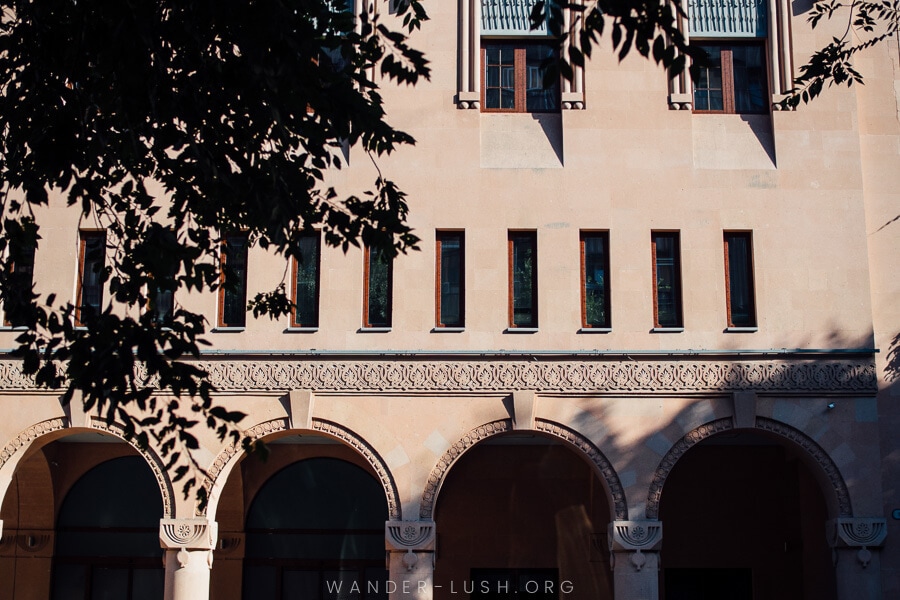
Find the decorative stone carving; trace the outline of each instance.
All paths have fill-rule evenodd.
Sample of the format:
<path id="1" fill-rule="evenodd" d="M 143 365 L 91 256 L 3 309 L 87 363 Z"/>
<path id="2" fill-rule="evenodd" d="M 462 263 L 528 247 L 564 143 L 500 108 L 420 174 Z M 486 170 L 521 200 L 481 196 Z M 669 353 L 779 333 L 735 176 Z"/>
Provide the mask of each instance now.
<path id="1" fill-rule="evenodd" d="M 562 110 L 584 110 L 586 104 L 582 101 L 574 101 L 564 100 L 561 104 Z"/>
<path id="2" fill-rule="evenodd" d="M 830 456 L 813 440 L 798 430 L 783 423 L 762 417 L 756 417 L 756 427 L 792 441 L 810 455 L 821 468 L 831 483 L 837 502 L 839 514 L 843 517 L 852 515 L 849 492 L 840 472 Z M 732 418 L 723 418 L 705 424 L 691 431 L 675 444 L 663 458 L 657 468 L 650 486 L 646 514 L 649 519 L 658 519 L 659 505 L 665 481 L 675 464 L 690 447 L 707 438 L 723 431 L 732 430 L 734 425 Z"/>
<path id="3" fill-rule="evenodd" d="M 279 392 L 301 389 L 323 392 L 386 392 L 509 391 L 514 389 L 557 392 L 638 391 L 645 393 L 714 392 L 718 393 L 751 389 L 758 391 L 815 392 L 824 395 L 872 394 L 878 390 L 874 360 L 845 361 L 824 359 L 811 361 L 744 359 L 721 361 L 692 360 L 687 357 L 679 360 L 608 359 L 602 356 L 602 360 L 578 358 L 536 362 L 529 360 L 389 360 L 381 361 L 361 360 L 324 361 L 312 359 L 254 360 L 228 359 L 192 361 L 193 365 L 208 372 L 212 383 L 220 393 Z M 0 389 L 6 392 L 39 391 L 32 380 L 20 374 L 20 361 L 0 360 Z"/>
<path id="4" fill-rule="evenodd" d="M 613 551 L 624 552 L 631 552 L 631 563 L 638 572 L 642 570 L 647 558 L 641 552 L 656 550 L 661 542 L 662 538 L 662 522 L 654 520 L 637 520 L 633 521 L 617 520 L 609 524 L 608 542 L 612 560 L 614 560 Z"/>
<path id="5" fill-rule="evenodd" d="M 64 418 L 53 418 L 35 424 L 20 433 L 12 440 L 6 444 L 0 452 L 0 468 L 2 468 L 11 457 L 21 450 L 28 447 L 35 439 L 49 433 L 63 429 L 67 426 Z"/>
<path id="6" fill-rule="evenodd" d="M 38 554 L 46 548 L 52 549 L 51 541 L 53 538 L 53 531 L 43 530 L 26 530 L 28 531 L 18 530 L 16 537 L 16 544 L 21 551 L 30 554 Z"/>
<path id="7" fill-rule="evenodd" d="M 339 424 L 319 419 L 311 418 L 312 429 L 336 438 L 344 442 L 363 456 L 376 473 L 385 491 L 390 519 L 400 519 L 400 507 L 399 494 L 392 476 L 384 461 L 371 446 L 355 433 Z M 209 498 L 213 485 L 225 468 L 241 450 L 240 444 L 231 444 L 221 451 L 208 470 L 203 484 Z M 246 435 L 253 441 L 272 434 L 289 430 L 288 420 L 281 418 L 259 424 L 246 431 Z M 205 514 L 205 510 L 197 514 Z"/>
<path id="8" fill-rule="evenodd" d="M 160 520 L 160 540 L 162 548 L 185 550 L 212 550 L 216 547 L 218 524 L 205 518 L 165 518 Z"/>
<path id="9" fill-rule="evenodd" d="M 241 532 L 227 532 L 219 534 L 219 541 L 216 550 L 217 557 L 227 559 L 242 559 L 244 556 L 244 551 L 245 534 Z"/>
<path id="10" fill-rule="evenodd" d="M 435 521 L 387 521 L 385 525 L 386 549 L 390 551 L 433 551 L 436 532 Z"/>
<path id="11" fill-rule="evenodd" d="M 868 549 L 882 546 L 887 536 L 887 524 L 884 518 L 839 518 L 830 521 L 826 524 L 829 542 L 833 548 L 840 546 L 859 548 L 857 559 L 863 568 L 867 567 L 873 555 Z"/>

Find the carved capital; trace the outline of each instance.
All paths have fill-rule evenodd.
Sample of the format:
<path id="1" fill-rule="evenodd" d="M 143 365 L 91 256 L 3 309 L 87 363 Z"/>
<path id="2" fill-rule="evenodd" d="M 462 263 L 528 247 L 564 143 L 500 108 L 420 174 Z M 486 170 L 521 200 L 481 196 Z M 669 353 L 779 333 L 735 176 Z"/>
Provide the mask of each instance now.
<path id="1" fill-rule="evenodd" d="M 245 550 L 245 534 L 240 532 L 223 532 L 219 537 L 218 543 L 216 547 L 216 556 L 221 559 L 243 559 Z"/>
<path id="2" fill-rule="evenodd" d="M 657 520 L 636 520 L 630 521 L 619 520 L 609 523 L 609 550 L 628 551 L 648 551 L 657 549 L 662 539 L 662 522 Z"/>
<path id="3" fill-rule="evenodd" d="M 178 519 L 160 519 L 160 537 L 161 547 L 174 550 L 211 550 L 215 548 L 217 536 L 217 522 L 204 518 L 182 518 Z"/>
<path id="4" fill-rule="evenodd" d="M 385 544 L 388 551 L 400 552 L 415 551 L 433 551 L 434 547 L 436 531 L 435 522 L 430 520 L 428 521 L 387 521 L 385 525 Z"/>
<path id="5" fill-rule="evenodd" d="M 887 534 L 886 518 L 837 518 L 827 522 L 826 526 L 829 543 L 833 548 L 841 547 L 858 548 L 857 559 L 863 568 L 867 567 L 872 558 L 872 554 L 869 548 L 880 547 L 885 541 Z"/>

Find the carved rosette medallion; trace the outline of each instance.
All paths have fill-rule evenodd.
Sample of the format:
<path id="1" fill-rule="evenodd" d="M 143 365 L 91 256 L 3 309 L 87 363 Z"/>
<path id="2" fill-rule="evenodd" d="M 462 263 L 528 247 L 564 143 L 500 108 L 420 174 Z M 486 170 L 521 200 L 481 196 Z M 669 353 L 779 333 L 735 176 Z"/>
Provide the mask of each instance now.
<path id="1" fill-rule="evenodd" d="M 209 550 L 213 549 L 216 544 L 218 524 L 205 518 L 177 518 L 173 519 L 160 519 L 160 536 L 161 546 L 166 549 Z"/>
<path id="2" fill-rule="evenodd" d="M 611 553 L 611 561 L 615 561 L 614 552 L 631 552 L 630 560 L 636 571 L 641 571 L 647 559 L 641 554 L 646 551 L 654 551 L 658 549 L 662 539 L 662 522 L 655 520 L 645 520 L 621 521 L 617 520 L 610 523 L 609 528 L 608 542 Z"/>
<path id="3" fill-rule="evenodd" d="M 827 522 L 828 538 L 832 548 L 841 547 L 858 548 L 857 559 L 863 568 L 867 567 L 872 558 L 872 554 L 869 548 L 876 548 L 883 545 L 887 535 L 887 523 L 885 518 L 838 518 Z"/>

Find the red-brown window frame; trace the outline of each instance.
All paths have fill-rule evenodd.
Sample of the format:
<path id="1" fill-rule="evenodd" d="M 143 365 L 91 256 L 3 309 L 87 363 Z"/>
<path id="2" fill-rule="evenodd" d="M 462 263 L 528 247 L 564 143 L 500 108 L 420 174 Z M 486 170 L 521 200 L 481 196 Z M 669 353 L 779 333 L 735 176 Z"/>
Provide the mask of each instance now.
<path id="1" fill-rule="evenodd" d="M 81 230 L 79 233 L 79 248 L 76 291 L 76 304 L 74 314 L 75 327 L 83 327 L 85 326 L 82 320 L 82 306 L 83 288 L 85 269 L 85 253 L 87 240 L 92 238 L 101 240 L 101 245 L 104 249 L 103 261 L 101 264 L 101 269 L 105 268 L 105 254 L 106 230 Z M 101 282 L 100 293 L 100 306 L 102 311 L 103 299 L 103 292 L 104 284 Z"/>
<path id="2" fill-rule="evenodd" d="M 291 310 L 290 321 L 291 327 L 298 328 L 313 328 L 319 326 L 319 320 L 321 316 L 319 313 L 320 308 L 321 282 L 321 238 L 319 232 L 308 236 L 316 239 L 317 245 L 316 251 L 315 282 L 316 290 L 314 302 L 315 302 L 316 318 L 315 322 L 302 322 L 297 319 L 296 309 L 297 293 L 297 283 L 298 261 L 297 257 L 292 258 L 291 279 L 291 300 L 294 305 Z"/>
<path id="3" fill-rule="evenodd" d="M 242 303 L 246 309 L 247 281 L 249 262 L 249 238 L 248 234 L 239 232 L 226 235 L 220 245 L 220 257 L 221 271 L 219 277 L 218 304 L 217 326 L 221 328 L 242 328 L 246 326 L 246 311 L 243 312 L 244 317 L 240 323 L 227 323 L 224 318 L 225 316 L 225 300 L 226 290 L 224 286 L 226 274 L 227 254 L 228 239 L 237 238 L 244 238 L 245 268 L 244 280 L 242 283 L 243 295 L 243 299 Z"/>
<path id="4" fill-rule="evenodd" d="M 680 231 L 657 231 L 653 230 L 651 234 L 652 283 L 653 287 L 653 314 L 654 328 L 663 329 L 681 329 L 684 324 L 683 291 L 681 265 L 680 240 Z M 675 255 L 674 266 L 675 280 L 677 285 L 678 315 L 677 323 L 662 325 L 659 320 L 659 297 L 657 263 L 657 236 L 671 236 L 674 240 L 674 251 Z"/>
<path id="5" fill-rule="evenodd" d="M 15 262 L 11 255 L 8 264 L 8 274 L 11 278 L 16 277 L 19 272 L 21 265 Z M 36 248 L 32 247 L 31 250 L 31 261 L 30 265 L 31 276 L 27 282 L 20 282 L 23 283 L 27 283 L 31 289 L 33 285 L 33 276 Z M 8 327 L 17 327 L 9 320 L 6 308 L 4 306 L 3 315 L 3 326 Z"/>
<path id="6" fill-rule="evenodd" d="M 372 329 L 388 328 L 392 327 L 393 305 L 393 259 L 388 259 L 387 296 L 386 300 L 387 306 L 387 323 L 381 324 L 373 324 L 369 321 L 370 285 L 370 264 L 372 252 L 370 246 L 365 246 L 364 251 L 363 311 L 363 328 Z"/>
<path id="7" fill-rule="evenodd" d="M 481 98 L 480 97 L 481 112 L 496 113 L 559 113 L 559 107 L 552 110 L 528 110 L 526 93 L 527 79 L 527 69 L 526 46 L 547 40 L 486 39 L 481 42 L 480 56 Z M 488 44 L 499 44 L 513 47 L 514 53 L 514 108 L 488 108 L 486 101 L 487 82 L 486 69 L 486 56 Z M 559 97 L 556 102 L 559 104 Z"/>
<path id="8" fill-rule="evenodd" d="M 727 322 L 727 327 L 732 328 L 748 327 L 753 328 L 757 326 L 755 298 L 755 287 L 753 261 L 753 248 L 752 231 L 735 231 L 725 230 L 723 234 L 724 266 L 725 272 L 725 291 Z M 737 325 L 733 322 L 731 296 L 731 284 L 729 248 L 729 239 L 733 237 L 741 237 L 747 239 L 748 258 L 747 272 L 748 271 L 749 304 L 750 323 Z"/>
<path id="9" fill-rule="evenodd" d="M 465 236 L 463 230 L 438 230 L 436 234 L 436 252 L 435 293 L 435 327 L 440 328 L 453 328 L 464 327 L 465 323 Z M 460 273 L 460 316 L 459 323 L 451 324 L 442 323 L 442 244 L 444 239 L 450 237 L 459 237 L 460 255 L 459 265 Z"/>
<path id="10" fill-rule="evenodd" d="M 509 230 L 508 235 L 508 328 L 513 329 L 536 329 L 539 323 L 538 314 L 538 261 L 537 232 L 533 230 Z M 514 241 L 515 237 L 530 237 L 533 241 L 533 254 L 531 296 L 532 314 L 532 323 L 522 325 L 515 323 L 514 288 Z"/>
<path id="11" fill-rule="evenodd" d="M 580 258 L 581 300 L 581 316 L 582 328 L 587 329 L 595 328 L 598 329 L 607 329 L 611 327 L 611 300 L 610 277 L 609 236 L 609 232 L 602 230 L 581 230 L 579 240 Z M 586 262 L 585 239 L 589 237 L 602 237 L 604 240 L 604 270 L 605 274 L 604 291 L 606 308 L 605 323 L 601 325 L 588 324 L 587 315 Z"/>
<path id="12" fill-rule="evenodd" d="M 692 111 L 697 114 L 766 114 L 765 112 L 757 113 L 758 112 L 737 113 L 735 106 L 735 96 L 733 54 L 732 49 L 722 49 L 720 53 L 723 106 L 722 110 L 698 109 Z M 756 38 L 741 42 L 736 42 L 732 39 L 725 38 L 721 40 L 709 39 L 691 41 L 697 45 L 743 45 L 747 46 L 761 43 L 763 51 L 763 62 L 766 63 L 765 51 L 767 42 L 765 38 Z M 764 88 L 763 93 L 764 98 L 768 98 L 768 92 Z M 763 65 L 768 70 L 768 65 Z"/>

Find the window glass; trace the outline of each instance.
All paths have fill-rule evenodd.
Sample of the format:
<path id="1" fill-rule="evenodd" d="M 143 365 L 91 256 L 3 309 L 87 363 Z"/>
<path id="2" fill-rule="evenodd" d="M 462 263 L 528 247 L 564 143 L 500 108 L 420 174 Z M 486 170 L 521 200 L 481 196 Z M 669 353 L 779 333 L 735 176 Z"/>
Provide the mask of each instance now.
<path id="1" fill-rule="evenodd" d="M 750 233 L 725 232 L 725 237 L 727 290 L 728 296 L 728 327 L 751 327 L 756 325 L 754 303 L 751 245 Z"/>
<path id="2" fill-rule="evenodd" d="M 81 232 L 81 257 L 79 273 L 79 298 L 76 322 L 81 325 L 90 318 L 99 314 L 102 308 L 103 283 L 105 258 L 105 232 Z"/>
<path id="3" fill-rule="evenodd" d="M 654 261 L 654 271 L 656 291 L 656 327 L 678 327 L 682 326 L 681 313 L 680 264 L 678 237 L 678 233 L 653 233 Z"/>
<path id="4" fill-rule="evenodd" d="M 294 302 L 295 306 L 292 325 L 299 327 L 317 327 L 319 323 L 320 238 L 318 234 L 303 237 L 300 241 L 301 257 L 294 259 Z"/>
<path id="5" fill-rule="evenodd" d="M 10 256 L 9 289 L 4 310 L 4 323 L 9 326 L 22 326 L 26 325 L 21 307 L 30 300 L 29 296 L 33 288 L 33 279 L 35 248 L 32 244 L 27 246 L 14 246 L 10 248 Z"/>
<path id="6" fill-rule="evenodd" d="M 220 290 L 221 311 L 220 316 L 220 326 L 231 327 L 243 327 L 246 323 L 246 298 L 248 239 L 246 235 L 239 234 L 226 237 L 223 253 L 223 284 Z"/>
<path id="7" fill-rule="evenodd" d="M 556 58 L 558 52 L 556 42 L 538 41 L 501 41 L 483 40 L 482 44 L 483 60 L 483 111 L 516 112 L 554 112 L 560 109 L 560 89 L 558 81 L 547 81 L 546 69 Z"/>
<path id="8" fill-rule="evenodd" d="M 509 235 L 510 245 L 511 314 L 510 325 L 514 327 L 537 327 L 536 264 L 536 236 L 534 232 L 516 232 Z"/>
<path id="9" fill-rule="evenodd" d="M 437 275 L 439 287 L 438 300 L 439 304 L 438 317 L 438 326 L 453 327 L 462 327 L 464 323 L 464 289 L 463 234 L 458 232 L 439 232 L 437 237 L 438 255 Z"/>
<path id="10" fill-rule="evenodd" d="M 525 46 L 526 66 L 526 112 L 549 112 L 559 110 L 559 84 L 558 80 L 551 82 L 545 81 L 546 67 L 556 56 L 556 48 L 548 44 L 529 44 Z M 551 84 L 545 87 L 545 83 Z"/>
<path id="11" fill-rule="evenodd" d="M 365 327 L 391 327 L 391 298 L 392 260 L 381 252 L 366 248 L 366 255 L 367 270 L 366 274 L 365 313 Z"/>
<path id="12" fill-rule="evenodd" d="M 701 111 L 748 114 L 762 114 L 767 112 L 767 74 L 764 56 L 764 46 L 762 42 L 756 43 L 737 43 L 697 44 L 706 54 L 707 59 L 705 63 L 698 63 L 695 70 L 694 87 L 694 110 Z"/>
<path id="13" fill-rule="evenodd" d="M 590 233 L 584 232 L 582 236 L 582 268 L 583 292 L 582 296 L 583 306 L 583 327 L 610 327 L 609 298 L 609 277 L 607 247 L 608 237 L 607 233 Z"/>

